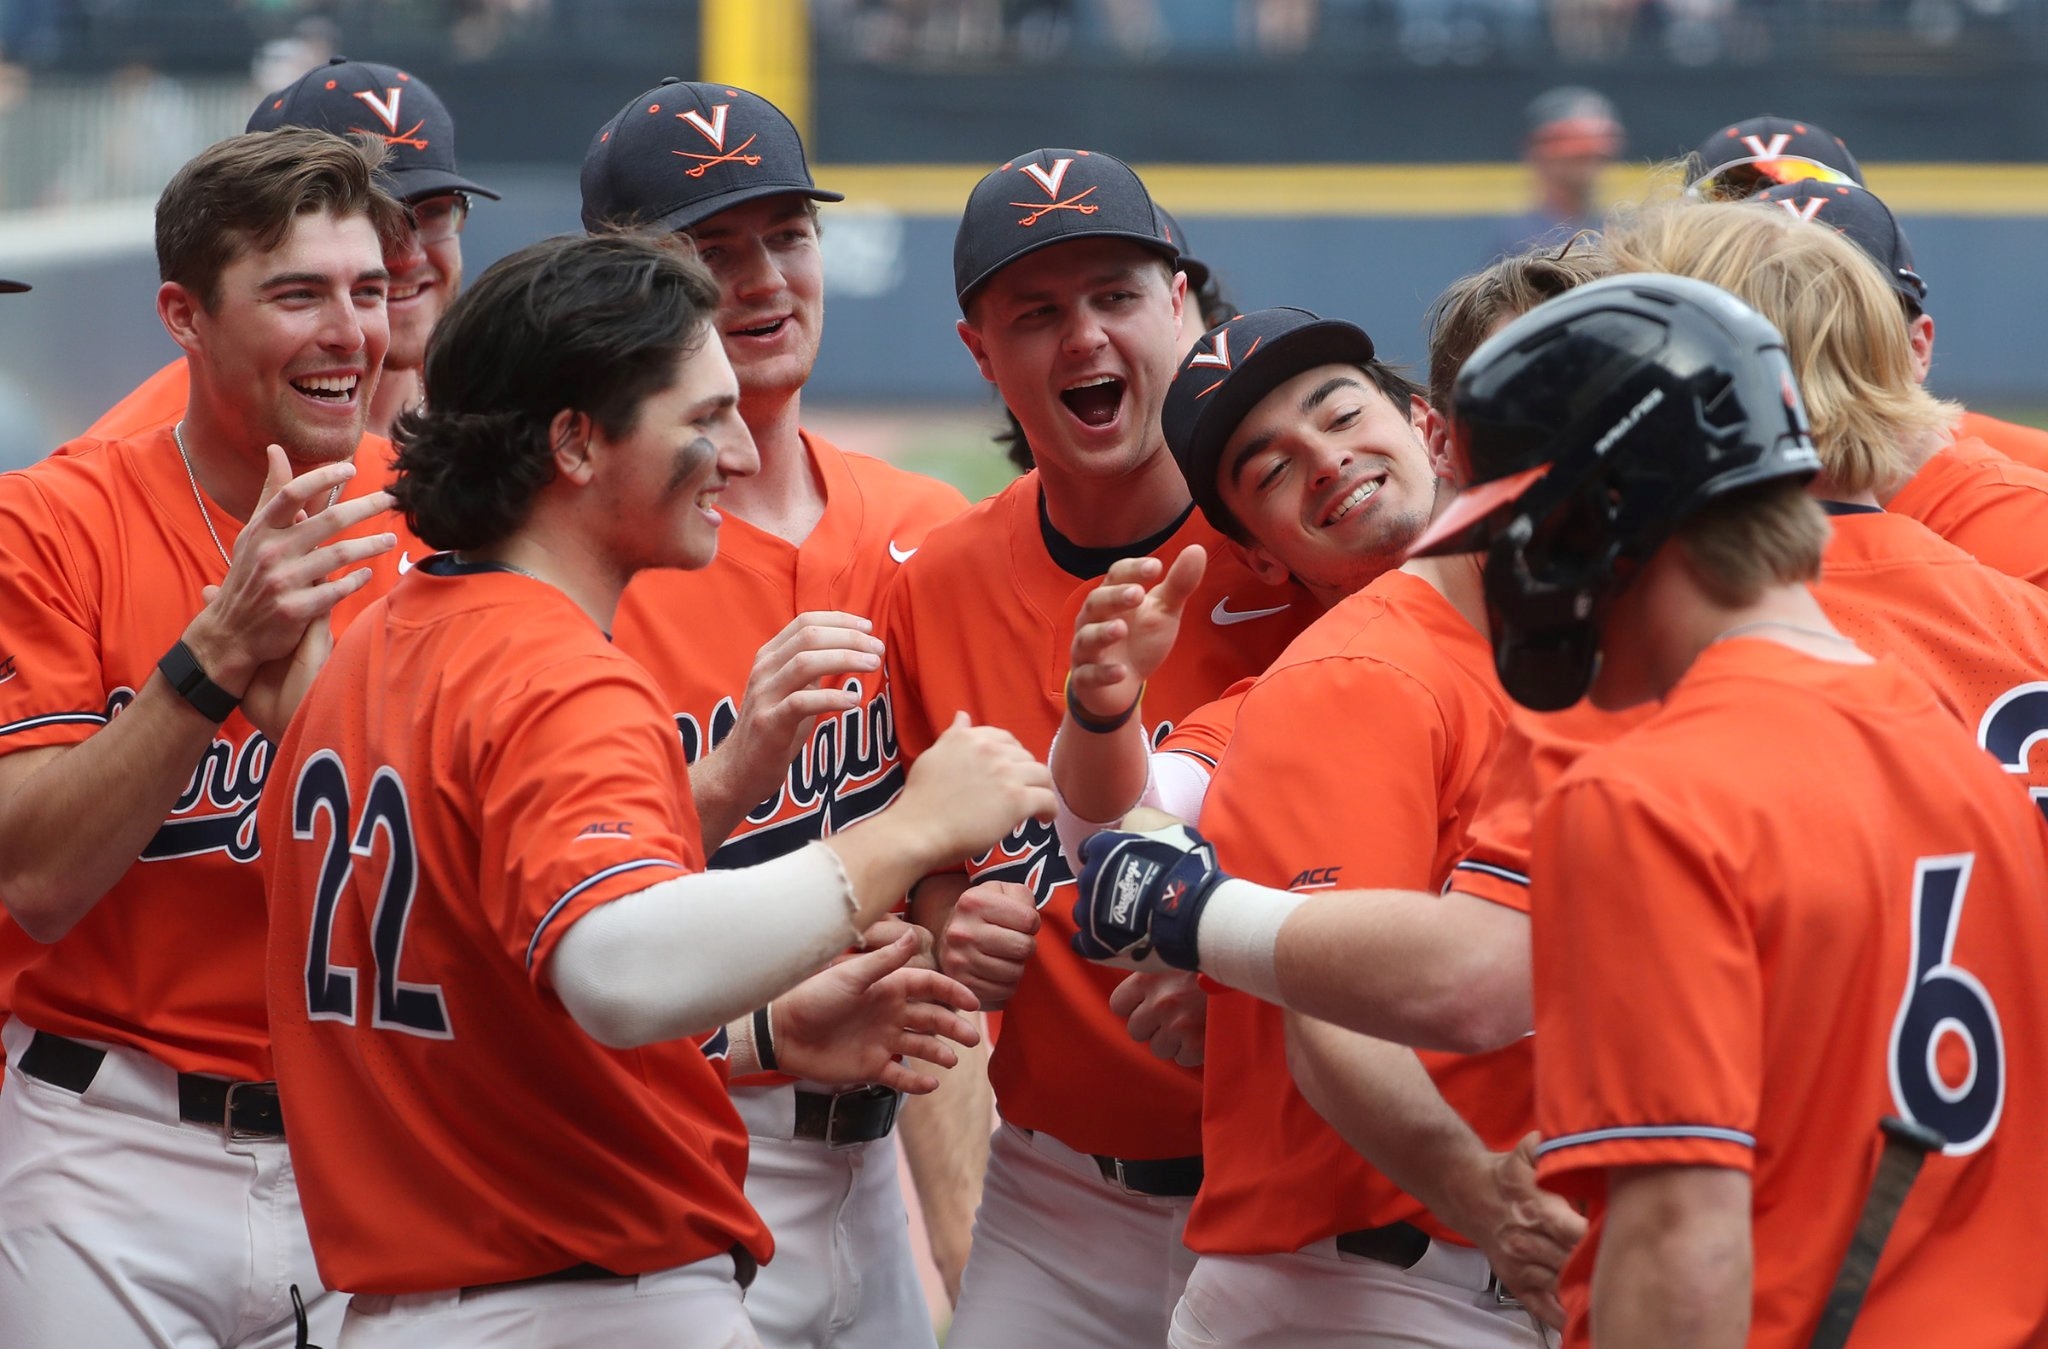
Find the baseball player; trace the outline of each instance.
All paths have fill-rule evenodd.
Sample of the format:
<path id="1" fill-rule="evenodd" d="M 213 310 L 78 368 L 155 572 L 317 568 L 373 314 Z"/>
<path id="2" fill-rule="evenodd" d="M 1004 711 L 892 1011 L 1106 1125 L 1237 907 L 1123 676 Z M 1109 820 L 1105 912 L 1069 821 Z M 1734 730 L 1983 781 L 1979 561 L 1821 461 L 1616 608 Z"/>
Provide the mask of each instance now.
<path id="1" fill-rule="evenodd" d="M 285 88 L 266 95 L 249 116 L 247 132 L 302 125 L 342 135 L 373 135 L 387 147 L 379 176 L 386 189 L 409 207 L 408 226 L 393 237 L 385 262 L 392 275 L 387 304 L 391 337 L 383 373 L 371 398 L 368 430 L 385 437 L 398 413 L 422 400 L 421 369 L 429 334 L 461 287 L 463 265 L 460 238 L 474 195 L 497 200 L 500 195 L 460 174 L 454 156 L 454 124 L 448 111 L 427 83 L 396 67 L 335 57 Z M 85 433 L 88 439 L 119 439 L 169 426 L 182 414 L 187 398 L 186 364 L 181 360 L 166 365 L 105 413 Z"/>
<path id="2" fill-rule="evenodd" d="M 842 199 L 815 186 L 795 127 L 765 99 L 727 86 L 668 80 L 633 99 L 594 136 L 582 172 L 586 227 L 649 226 L 686 235 L 721 287 L 716 327 L 740 384 L 740 413 L 759 451 L 762 469 L 728 488 L 719 564 L 695 571 L 650 570 L 627 587 L 615 638 L 662 687 L 683 743 L 717 869 L 780 858 L 877 812 L 902 788 L 903 771 L 874 629 L 884 590 L 933 526 L 966 506 L 954 488 L 838 447 L 800 426 L 801 398 L 823 335 L 823 280 L 815 203 Z M 881 1085 L 834 1091 L 776 1072 L 741 1081 L 733 1095 L 752 1136 L 747 1193 L 775 1236 L 779 1255 L 748 1296 L 751 1317 L 770 1349 L 900 1349 L 936 1342 L 910 1243 L 892 1135 L 900 1095 Z M 953 1187 L 932 1186 L 932 1225 L 958 1279 L 972 1207 Z M 962 1171 L 977 1176 L 989 1109 L 984 1088 L 962 1102 L 974 1117 Z"/>
<path id="3" fill-rule="evenodd" d="M 1435 512 L 1448 462 L 1421 393 L 1375 362 L 1372 341 L 1356 327 L 1292 308 L 1250 313 L 1204 336 L 1170 387 L 1162 422 L 1202 509 L 1258 563 L 1296 576 L 1326 607 L 1322 618 L 1236 700 L 1221 761 L 1194 804 L 1228 865 L 1275 886 L 1438 889 L 1459 854 L 1508 709 L 1491 669 L 1476 574 L 1464 566 L 1397 569 L 1398 559 Z M 1425 1077 L 1410 1053 L 1285 1015 L 1237 992 L 1211 995 L 1205 1065 L 1204 1140 L 1208 1171 L 1186 1233 L 1199 1258 L 1168 1337 L 1172 1345 L 1539 1343 L 1529 1317 L 1505 1302 L 1487 1258 L 1459 1234 L 1500 1230 L 1494 1152 L 1508 1151 L 1532 1125 L 1527 1044 L 1486 1055 L 1429 1055 Z M 1088 718 L 1135 694 L 1151 653 L 1174 639 L 1164 613 L 1101 618 L 1107 603 L 1083 617 L 1131 630 L 1120 672 L 1088 649 L 1096 633 L 1077 631 L 1074 688 Z M 1089 726 L 1079 715 L 1063 727 L 1055 759 L 1062 784 L 1083 782 Z M 1331 809 L 1359 781 L 1372 783 L 1370 808 Z M 1471 923 L 1514 922 L 1456 896 Z M 1518 1032 L 1448 1048 L 1494 1049 Z M 1161 593 L 1184 583 L 1168 572 Z"/>
<path id="4" fill-rule="evenodd" d="M 325 645 L 327 612 L 342 622 L 396 577 L 383 441 L 362 434 L 386 342 L 384 245 L 403 228 L 403 207 L 373 183 L 374 154 L 322 131 L 292 130 L 230 138 L 195 156 L 168 185 L 158 205 L 159 317 L 186 354 L 191 400 L 177 423 L 132 439 L 74 442 L 72 451 L 0 479 L 0 609 L 11 665 L 0 685 L 0 890 L 13 921 L 3 936 L 19 969 L 6 1030 L 10 1081 L 0 1096 L 0 1294 L 11 1344 L 290 1345 L 293 1285 L 304 1293 L 316 1327 L 332 1331 L 340 1306 L 321 1295 L 282 1138 L 261 986 L 262 909 L 254 812 L 275 736 Z"/>
<path id="5" fill-rule="evenodd" d="M 964 344 L 1023 427 L 1038 466 L 999 494 L 931 532 L 889 595 L 884 635 L 898 733 L 907 756 L 921 753 L 959 710 L 1008 729 L 1042 755 L 1061 720 L 1066 655 L 1079 605 L 1119 558 L 1174 556 L 1195 543 L 1216 553 L 1223 540 L 1194 510 L 1158 427 L 1158 408 L 1173 368 L 1186 281 L 1145 186 L 1115 157 L 1076 149 L 1041 149 L 1014 158 L 975 185 L 955 240 L 955 278 Z M 1199 1042 L 1200 995 L 1186 976 L 1135 978 L 1089 966 L 1068 949 L 1071 877 L 1050 824 L 1030 825 L 920 887 L 912 910 L 939 933 L 940 966 L 1007 1011 L 990 1068 L 1002 1123 L 993 1140 L 974 1242 L 949 1347 L 1159 1345 L 1191 1260 L 1179 1232 L 1202 1175 L 1199 1075 L 1173 1060 Z M 1298 586 L 1267 584 L 1238 562 L 1220 557 L 1191 599 L 1202 622 L 1152 680 L 1146 729 L 1162 734 L 1174 719 L 1270 661 L 1309 617 L 1314 604 Z"/>
<path id="6" fill-rule="evenodd" d="M 451 310 L 429 360 L 434 407 L 401 418 L 393 495 L 434 554 L 342 639 L 281 745 L 263 827 L 272 840 L 270 1002 L 283 1094 L 311 1125 L 292 1135 L 320 1267 L 353 1298 L 341 1345 L 757 1345 L 739 1295 L 772 1241 L 741 1193 L 745 1135 L 722 1082 L 731 1064 L 929 1089 L 895 1054 L 948 1063 L 939 1035 L 973 1042 L 972 994 L 934 971 L 901 968 L 919 946 L 910 934 L 837 967 L 838 995 L 777 1019 L 747 1015 L 855 942 L 928 866 L 997 837 L 1051 804 L 1046 772 L 1006 732 L 956 725 L 910 778 L 896 807 L 860 826 L 753 867 L 706 873 L 681 747 L 661 691 L 607 636 L 628 579 L 648 567 L 703 568 L 717 553 L 723 488 L 756 467 L 734 374 L 713 327 L 720 287 L 688 256 L 642 236 L 546 240 L 498 263 Z"/>
<path id="7" fill-rule="evenodd" d="M 1604 707 L 1661 699 L 1651 722 L 1580 761 L 1546 802 L 1537 821 L 1533 899 L 1543 1179 L 1590 1206 L 1593 1230 L 1566 1275 L 1571 1344 L 1808 1344 L 1886 1145 L 1877 1121 L 1894 1115 L 1938 1135 L 1864 1303 L 1857 1344 L 1919 1344 L 1936 1323 L 1953 1343 L 2036 1344 L 2048 1326 L 2048 1289 L 1983 1258 L 2029 1224 L 2047 1185 L 2026 1149 L 2035 1103 L 2005 1085 L 2035 1080 L 2044 1006 L 2034 974 L 2048 947 L 2026 908 L 2046 880 L 2042 824 L 1915 676 L 1864 655 L 1803 585 L 1818 571 L 1826 523 L 1796 484 L 1816 471 L 1782 343 L 1770 325 L 1719 291 L 1675 277 L 1616 277 L 1541 307 L 1476 352 L 1459 383 L 1455 414 L 1479 489 L 1420 548 L 1486 547 L 1503 643 L 1547 650 L 1508 683 L 1517 699 L 1548 706 L 1587 686 Z M 1721 388 L 1719 416 L 1696 415 L 1705 387 Z"/>

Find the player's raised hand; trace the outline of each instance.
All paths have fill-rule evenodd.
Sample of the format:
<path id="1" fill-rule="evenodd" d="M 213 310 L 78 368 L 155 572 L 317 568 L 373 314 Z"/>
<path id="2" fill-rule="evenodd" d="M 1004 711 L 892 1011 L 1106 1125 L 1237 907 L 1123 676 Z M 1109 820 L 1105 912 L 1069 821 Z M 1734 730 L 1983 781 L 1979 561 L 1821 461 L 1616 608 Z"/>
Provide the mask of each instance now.
<path id="1" fill-rule="evenodd" d="M 1494 1155 L 1491 1199 L 1496 1215 L 1490 1229 L 1465 1233 L 1483 1249 L 1500 1280 L 1526 1308 L 1546 1324 L 1562 1330 L 1566 1316 L 1555 1291 L 1561 1269 L 1587 1230 L 1587 1222 L 1564 1198 L 1538 1187 L 1535 1170 L 1535 1149 L 1541 1135 L 1531 1131 L 1513 1150 Z"/>
<path id="2" fill-rule="evenodd" d="M 1124 1018 L 1130 1038 L 1146 1045 L 1156 1057 L 1190 1068 L 1200 1066 L 1204 1060 L 1207 997 L 1194 973 L 1175 970 L 1137 971 L 1129 975 L 1112 993 L 1108 1007 L 1113 1015 Z"/>
<path id="3" fill-rule="evenodd" d="M 1198 970 L 1197 933 L 1202 908 L 1217 885 L 1228 878 L 1220 869 L 1213 846 L 1194 828 L 1160 811 L 1141 807 L 1126 816 L 1122 829 L 1099 832 L 1082 844 L 1082 866 L 1073 914 L 1078 930 L 1071 942 L 1077 953 L 1090 960 L 1130 969 L 1157 969 L 1161 963 L 1185 970 Z"/>
<path id="4" fill-rule="evenodd" d="M 949 1042 L 970 1046 L 979 1042 L 979 1031 L 970 1015 L 979 1005 L 969 988 L 939 972 L 911 964 L 921 948 L 916 934 L 907 932 L 888 944 L 840 961 L 775 1000 L 772 1011 L 777 1060 L 785 1072 L 836 1087 L 876 1082 L 914 1095 L 935 1091 L 939 1080 L 897 1061 L 901 1055 L 951 1068 L 958 1060 Z"/>
<path id="5" fill-rule="evenodd" d="M 937 944 L 938 967 L 970 988 L 986 1010 L 997 1010 L 1013 996 L 1034 949 L 1040 917 L 1033 891 L 1019 884 L 997 881 L 971 886 L 960 894 Z"/>
<path id="6" fill-rule="evenodd" d="M 904 790 L 889 809 L 899 826 L 913 825 L 934 850 L 928 857 L 934 867 L 981 854 L 1029 819 L 1051 820 L 1057 810 L 1049 771 L 1007 731 L 993 726 L 975 726 L 963 711 L 933 745 L 913 763 Z"/>
<path id="7" fill-rule="evenodd" d="M 1200 545 L 1189 545 L 1174 560 L 1170 567 L 1153 557 L 1126 558 L 1115 562 L 1079 610 L 1070 656 L 1073 697 L 1090 713 L 1108 720 L 1120 714 L 1136 702 L 1142 685 L 1160 666 L 1174 647 L 1185 605 L 1205 574 L 1206 552 Z"/>
<path id="8" fill-rule="evenodd" d="M 258 507 L 234 541 L 228 573 L 212 600 L 186 628 L 185 641 L 214 682 L 234 693 L 245 693 L 260 666 L 290 656 L 312 622 L 369 581 L 370 569 L 356 565 L 395 547 L 396 535 L 383 533 L 328 543 L 334 536 L 392 507 L 393 498 L 381 491 L 325 507 L 325 498 L 354 475 L 354 465 L 346 461 L 323 465 L 293 477 L 281 446 L 268 447 L 268 473 Z"/>
<path id="9" fill-rule="evenodd" d="M 821 716 L 834 715 L 858 705 L 860 694 L 837 686 L 847 677 L 879 671 L 885 649 L 865 617 L 835 610 L 801 613 L 759 649 L 742 695 L 733 732 L 709 758 L 722 761 L 721 770 L 734 795 L 750 809 L 773 794 Z"/>

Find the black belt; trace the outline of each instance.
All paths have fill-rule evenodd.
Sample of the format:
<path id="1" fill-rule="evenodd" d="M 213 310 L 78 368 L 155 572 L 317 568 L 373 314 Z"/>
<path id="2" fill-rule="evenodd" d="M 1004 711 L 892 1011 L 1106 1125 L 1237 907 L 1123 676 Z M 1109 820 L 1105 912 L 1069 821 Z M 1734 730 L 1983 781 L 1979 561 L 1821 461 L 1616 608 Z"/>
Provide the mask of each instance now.
<path id="1" fill-rule="evenodd" d="M 618 1273 L 593 1263 L 585 1262 L 539 1275 L 493 1283 L 465 1286 L 459 1290 L 462 1295 L 502 1290 L 543 1284 L 632 1279 L 640 1276 Z M 743 1292 L 750 1287 L 758 1270 L 758 1261 L 743 1247 L 736 1244 L 729 1250 L 735 1266 L 735 1279 Z"/>
<path id="2" fill-rule="evenodd" d="M 229 1138 L 283 1138 L 284 1125 L 275 1082 L 246 1082 L 182 1073 L 177 1075 L 179 1115 L 185 1121 L 223 1129 Z M 18 1065 L 24 1073 L 55 1086 L 81 1095 L 90 1087 L 106 1057 L 106 1050 L 46 1032 L 36 1031 Z"/>
<path id="3" fill-rule="evenodd" d="M 838 1093 L 820 1093 L 796 1089 L 793 1137 L 824 1142 L 835 1148 L 875 1141 L 890 1135 L 901 1099 L 899 1093 L 885 1086 L 871 1086 Z"/>
<path id="4" fill-rule="evenodd" d="M 1192 1198 L 1199 1190 L 1203 1177 L 1203 1160 L 1201 1156 L 1146 1160 L 1131 1160 L 1099 1155 L 1092 1155 L 1104 1179 L 1128 1192 L 1157 1197 Z"/>
<path id="5" fill-rule="evenodd" d="M 1407 1222 L 1397 1222 L 1388 1225 L 1340 1233 L 1335 1239 L 1336 1248 L 1342 1253 L 1380 1262 L 1406 1270 L 1419 1263 L 1428 1250 L 1432 1238 L 1423 1230 Z"/>

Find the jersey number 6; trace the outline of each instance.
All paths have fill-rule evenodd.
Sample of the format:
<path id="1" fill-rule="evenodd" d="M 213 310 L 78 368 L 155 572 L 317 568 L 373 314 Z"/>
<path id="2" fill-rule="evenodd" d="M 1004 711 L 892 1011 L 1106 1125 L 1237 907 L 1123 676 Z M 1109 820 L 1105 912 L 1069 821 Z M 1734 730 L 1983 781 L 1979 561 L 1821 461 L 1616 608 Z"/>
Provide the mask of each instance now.
<path id="1" fill-rule="evenodd" d="M 1894 1105 L 1905 1118 L 1935 1130 L 1949 1140 L 1943 1152 L 1953 1157 L 1973 1153 L 1989 1141 L 1998 1126 L 2004 1095 L 2002 1030 L 1994 1003 L 1982 982 L 1951 961 L 1974 857 L 1973 853 L 1923 858 L 1916 863 L 1912 913 L 1912 963 L 1910 977 L 1891 1033 L 1889 1072 Z M 1958 1082 L 1943 1074 L 1938 1058 L 1945 1036 L 1957 1036 L 1967 1053 L 1967 1068 Z"/>
<path id="2" fill-rule="evenodd" d="M 293 837 L 311 841 L 319 815 L 329 816 L 329 838 L 318 881 L 308 941 L 305 980 L 309 1019 L 356 1023 L 356 969 L 332 965 L 330 951 L 337 906 L 357 858 L 370 859 L 379 830 L 386 835 L 387 865 L 370 930 L 375 972 L 375 999 L 370 1022 L 375 1027 L 435 1038 L 452 1038 L 443 997 L 439 986 L 405 984 L 398 979 L 406 926 L 417 887 L 418 872 L 409 808 L 402 780 L 387 766 L 373 776 L 359 823 L 354 821 L 348 780 L 338 756 L 323 750 L 306 761 L 293 792 Z"/>

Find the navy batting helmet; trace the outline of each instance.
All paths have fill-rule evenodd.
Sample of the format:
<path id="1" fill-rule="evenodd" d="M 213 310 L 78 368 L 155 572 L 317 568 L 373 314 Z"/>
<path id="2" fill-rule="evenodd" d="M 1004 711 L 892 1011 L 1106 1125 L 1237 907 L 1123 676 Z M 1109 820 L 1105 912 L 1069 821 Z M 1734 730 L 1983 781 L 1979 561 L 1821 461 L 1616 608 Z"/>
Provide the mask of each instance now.
<path id="1" fill-rule="evenodd" d="M 1557 710 L 1579 701 L 1591 682 L 1605 610 L 1639 567 L 1687 518 L 1726 494 L 1781 479 L 1810 479 L 1820 470 L 1782 337 L 1767 320 L 1722 290 L 1701 281 L 1664 275 L 1626 275 L 1584 285 L 1519 317 L 1475 351 L 1459 375 L 1453 394 L 1451 439 L 1469 483 L 1411 551 L 1411 556 L 1482 551 L 1497 670 L 1510 696 L 1536 710 Z"/>

